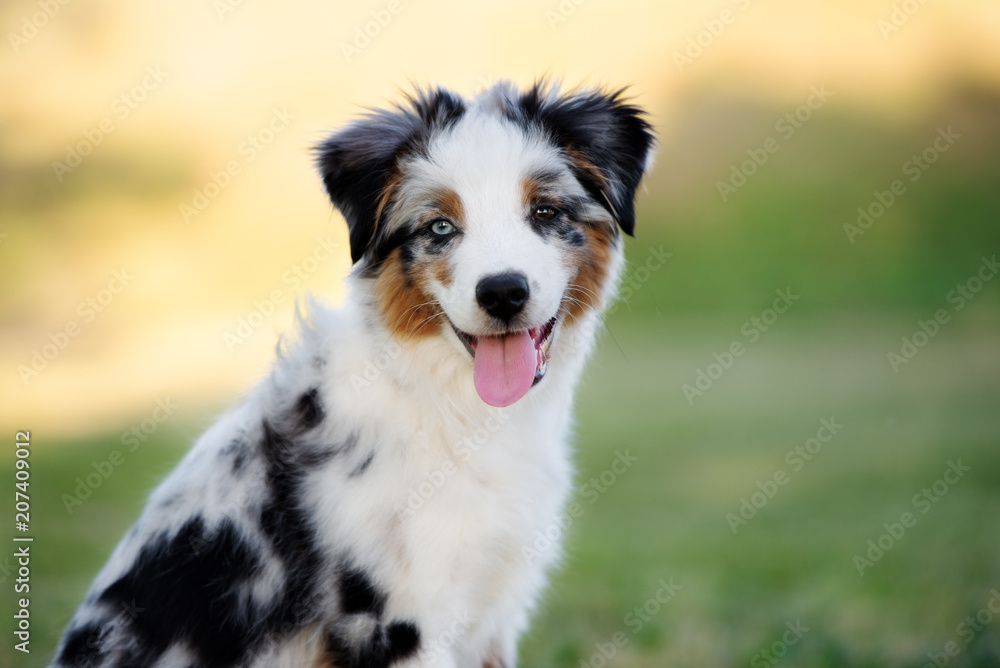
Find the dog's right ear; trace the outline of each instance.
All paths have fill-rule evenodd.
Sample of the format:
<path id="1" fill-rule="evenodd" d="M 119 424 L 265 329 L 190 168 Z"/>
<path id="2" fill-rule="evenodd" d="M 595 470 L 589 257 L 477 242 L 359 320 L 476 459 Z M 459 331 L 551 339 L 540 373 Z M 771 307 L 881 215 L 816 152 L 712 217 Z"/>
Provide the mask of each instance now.
<path id="1" fill-rule="evenodd" d="M 375 110 L 337 132 L 315 147 L 316 161 L 327 192 L 333 204 L 344 216 L 348 225 L 352 262 L 356 263 L 368 256 L 372 260 L 379 236 L 385 235 L 385 227 L 380 219 L 385 216 L 393 185 L 398 175 L 398 161 L 402 155 L 420 148 L 434 127 L 451 122 L 465 110 L 461 100 L 442 88 L 418 93 L 409 99 L 409 105 L 390 110 Z"/>
<path id="2" fill-rule="evenodd" d="M 344 216 L 348 224 L 352 263 L 360 261 L 374 239 L 377 226 L 378 205 L 396 170 L 396 160 L 401 149 L 416 132 L 412 117 L 407 114 L 379 110 L 367 115 L 332 135 L 315 147 L 317 164 L 327 192 L 333 204 Z"/>

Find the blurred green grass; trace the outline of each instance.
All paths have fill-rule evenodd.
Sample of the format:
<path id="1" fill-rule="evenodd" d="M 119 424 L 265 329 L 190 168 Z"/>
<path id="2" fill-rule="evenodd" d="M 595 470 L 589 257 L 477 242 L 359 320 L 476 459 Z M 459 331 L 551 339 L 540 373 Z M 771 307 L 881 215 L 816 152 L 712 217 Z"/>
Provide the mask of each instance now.
<path id="1" fill-rule="evenodd" d="M 811 629 L 783 660 L 785 666 L 924 666 L 927 651 L 940 651 L 964 617 L 984 607 L 1000 580 L 999 486 L 1000 348 L 996 344 L 997 312 L 988 306 L 957 320 L 899 374 L 893 374 L 883 356 L 899 331 L 908 331 L 918 315 L 787 315 L 691 407 L 678 389 L 729 343 L 721 327 L 657 320 L 640 327 L 611 326 L 623 354 L 607 340 L 580 398 L 580 479 L 584 482 L 610 466 L 616 448 L 629 448 L 640 462 L 592 505 L 573 528 L 566 565 L 525 648 L 529 666 L 581 666 L 620 630 L 630 641 L 613 665 L 628 667 L 752 665 L 754 655 L 780 638 L 786 623 L 799 620 Z M 851 560 L 905 511 L 913 511 L 912 497 L 937 480 L 956 457 L 972 468 L 918 523 L 861 578 Z M 780 468 L 791 480 L 734 536 L 725 518 Z M 833 417 L 845 427 L 798 473 L 784 462 L 785 453 L 815 435 L 821 419 Z M 661 577 L 684 587 L 638 634 L 631 634 L 626 615 L 656 594 Z M 958 666 L 1000 666 L 1000 635 L 995 624 L 951 663 Z"/>
<path id="2" fill-rule="evenodd" d="M 712 319 L 613 318 L 580 393 L 577 445 L 580 485 L 611 467 L 617 450 L 628 449 L 639 461 L 595 499 L 578 496 L 586 511 L 569 529 L 568 555 L 523 646 L 524 666 L 578 667 L 621 631 L 628 642 L 609 665 L 625 667 L 748 665 L 756 653 L 780 639 L 786 623 L 799 620 L 810 629 L 782 661 L 795 666 L 922 666 L 929 651 L 940 651 L 965 617 L 984 607 L 1000 581 L 1000 479 L 1000 411 L 1000 348 L 996 344 L 1000 313 L 986 304 L 957 316 L 899 375 L 891 372 L 884 354 L 922 313 L 828 315 L 789 312 L 691 407 L 679 389 L 735 337 L 740 315 L 727 327 Z M 8 642 L 0 650 L 3 665 L 40 666 L 107 554 L 139 512 L 148 492 L 180 457 L 203 426 L 166 423 L 70 515 L 59 499 L 120 444 L 118 434 L 65 443 L 48 443 L 44 431 L 33 431 L 32 484 L 34 531 L 32 585 L 33 655 L 15 662 Z M 948 460 L 958 458 L 972 469 L 861 578 L 851 559 L 911 506 L 911 497 L 941 477 Z M 792 478 L 735 536 L 724 518 L 780 467 Z M 787 451 L 814 436 L 823 417 L 843 423 L 843 429 L 798 473 L 782 461 Z M 949 666 L 996 666 L 1000 660 L 1000 634 L 994 623 Z M 683 587 L 637 634 L 625 615 L 657 594 L 661 578 Z M 12 480 L 11 461 L 6 460 L 0 478 Z"/>

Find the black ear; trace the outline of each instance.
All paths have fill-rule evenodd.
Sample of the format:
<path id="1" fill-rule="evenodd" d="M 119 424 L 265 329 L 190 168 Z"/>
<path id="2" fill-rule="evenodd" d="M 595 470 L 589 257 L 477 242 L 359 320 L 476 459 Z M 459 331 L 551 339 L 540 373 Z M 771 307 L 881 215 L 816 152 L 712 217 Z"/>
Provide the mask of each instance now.
<path id="1" fill-rule="evenodd" d="M 379 230 L 385 230 L 378 219 L 384 213 L 387 191 L 396 175 L 399 158 L 409 152 L 418 150 L 434 128 L 454 121 L 465 111 L 461 99 L 442 89 L 416 93 L 407 104 L 391 110 L 375 110 L 335 133 L 315 147 L 317 165 L 332 203 L 344 216 L 348 224 L 352 262 L 358 262 L 376 247 Z"/>
<path id="2" fill-rule="evenodd" d="M 315 148 L 317 164 L 327 192 L 333 204 L 344 216 L 348 225 L 352 262 L 359 261 L 373 240 L 376 228 L 376 214 L 378 203 L 394 172 L 398 153 L 418 129 L 410 115 L 380 110 L 367 115 L 329 137 Z"/>
<path id="3" fill-rule="evenodd" d="M 545 82 L 536 85 L 521 97 L 513 112 L 522 119 L 541 125 L 558 145 L 566 149 L 577 178 L 592 197 L 606 206 L 624 232 L 633 236 L 635 221 L 634 200 L 635 192 L 647 168 L 655 138 L 642 110 L 623 101 L 624 90 L 610 91 L 595 90 L 574 92 L 558 98 Z"/>

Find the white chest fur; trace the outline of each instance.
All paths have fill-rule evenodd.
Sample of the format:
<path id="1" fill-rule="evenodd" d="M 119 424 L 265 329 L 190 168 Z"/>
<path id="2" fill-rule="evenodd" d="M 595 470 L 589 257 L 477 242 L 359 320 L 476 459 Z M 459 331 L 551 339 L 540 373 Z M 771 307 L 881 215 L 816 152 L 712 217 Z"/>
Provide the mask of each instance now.
<path id="1" fill-rule="evenodd" d="M 565 373 L 554 373 L 536 395 L 505 409 L 483 405 L 468 379 L 447 366 L 454 354 L 436 361 L 434 343 L 387 353 L 374 349 L 344 358 L 346 363 L 333 365 L 333 377 L 328 378 L 333 413 L 328 418 L 332 429 L 347 422 L 358 430 L 357 450 L 343 461 L 333 461 L 309 480 L 308 493 L 321 523 L 321 539 L 331 555 L 347 551 L 392 594 L 387 603 L 387 614 L 419 620 L 430 652 L 436 644 L 463 665 L 490 652 L 489 643 L 506 634 L 513 640 L 527 623 L 527 617 L 545 581 L 545 569 L 560 557 L 558 544 L 541 552 L 533 551 L 538 536 L 556 521 L 570 489 L 572 476 L 568 442 L 574 366 L 566 360 Z M 460 625 L 463 643 L 448 641 Z M 363 466 L 363 476 L 349 473 Z"/>

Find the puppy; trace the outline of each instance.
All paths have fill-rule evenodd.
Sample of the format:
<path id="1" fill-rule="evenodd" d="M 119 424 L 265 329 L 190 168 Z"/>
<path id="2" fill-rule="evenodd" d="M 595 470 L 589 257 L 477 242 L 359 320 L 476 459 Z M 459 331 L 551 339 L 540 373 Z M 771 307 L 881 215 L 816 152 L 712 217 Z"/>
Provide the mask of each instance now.
<path id="1" fill-rule="evenodd" d="M 635 195 L 655 141 L 645 115 L 616 92 L 581 90 L 564 94 L 543 83 L 524 91 L 502 82 L 470 101 L 442 89 L 420 92 L 395 109 L 372 112 L 330 136 L 315 149 L 326 192 L 347 221 L 353 265 L 345 307 L 335 312 L 314 305 L 300 321 L 298 340 L 281 350 L 272 372 L 242 403 L 211 427 L 152 495 L 143 513 L 100 572 L 62 639 L 52 666 L 191 668 L 335 667 L 340 668 L 515 668 L 518 642 L 559 551 L 538 537 L 556 534 L 572 481 L 569 445 L 573 395 L 604 307 L 613 296 L 623 262 L 623 234 L 633 234 Z"/>

